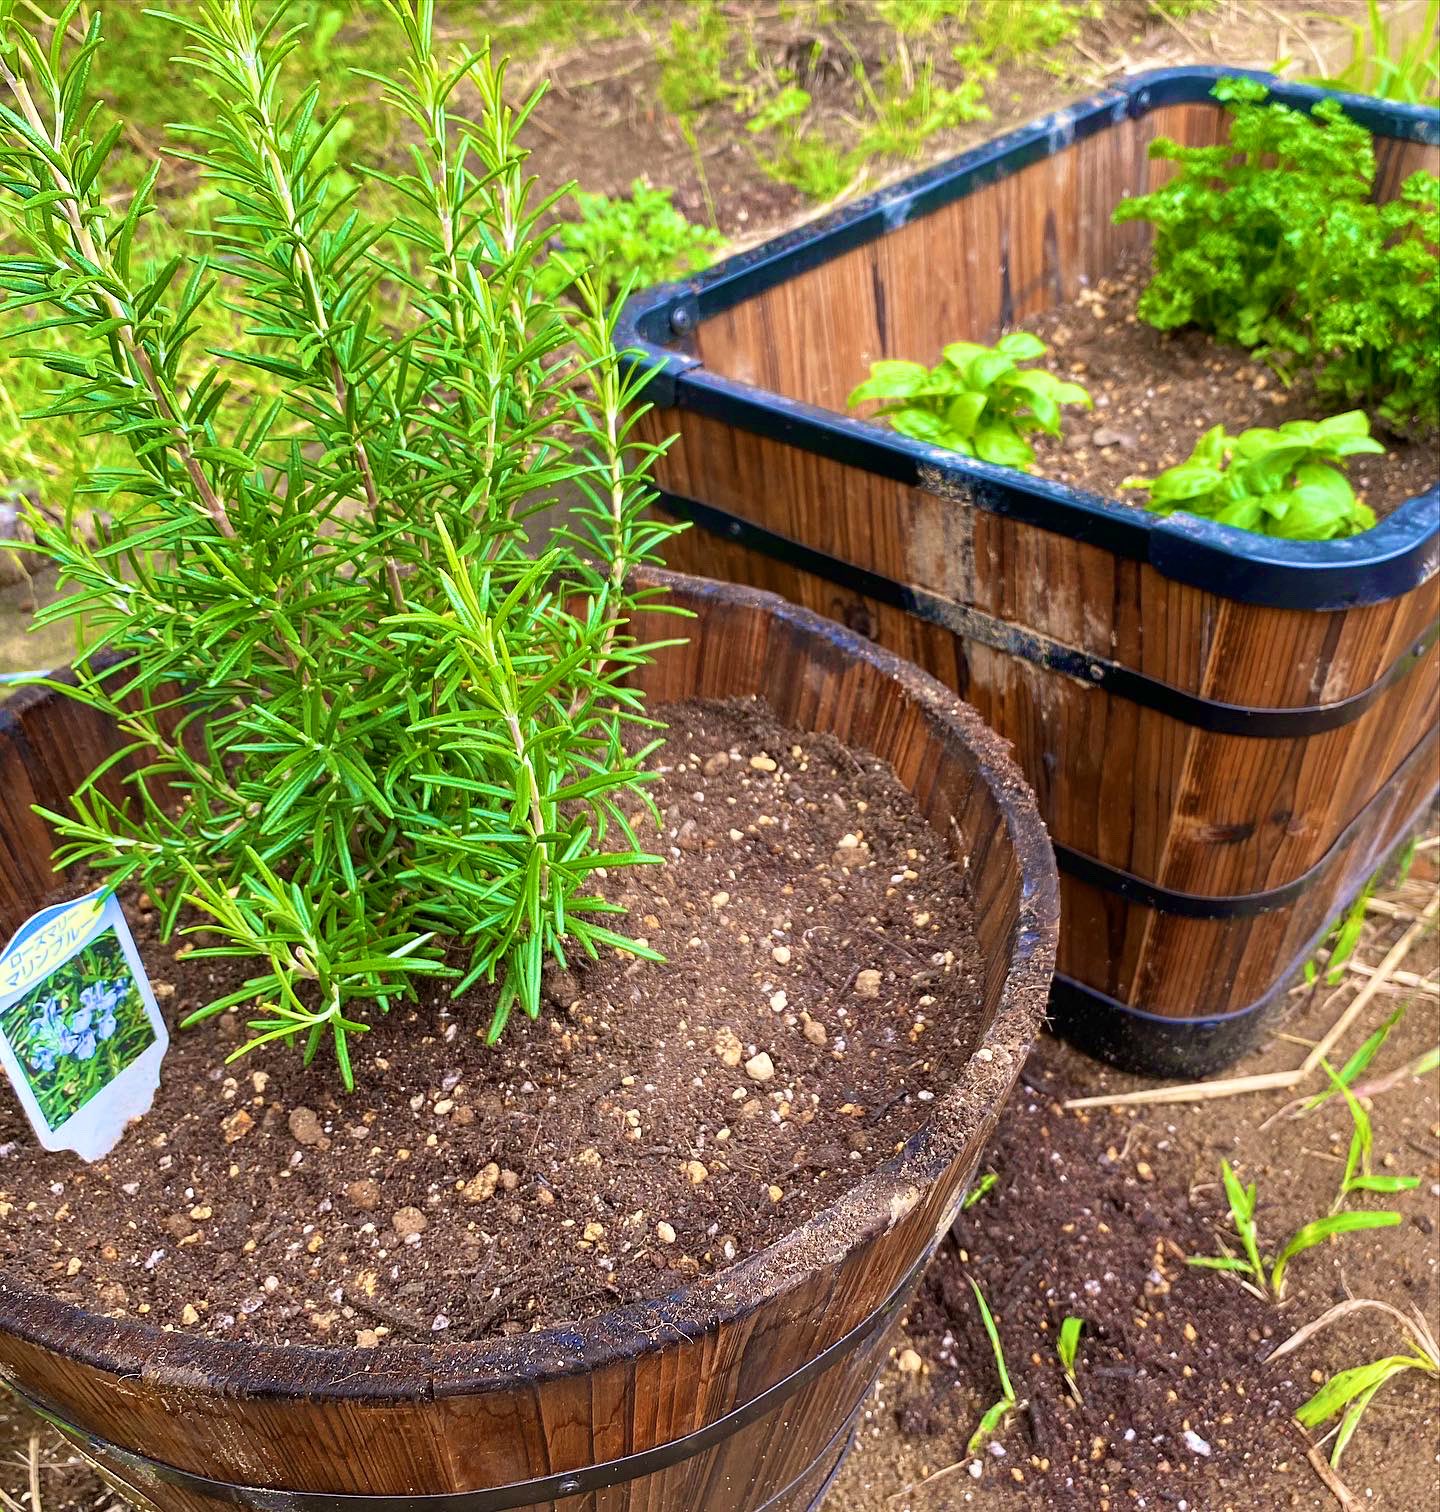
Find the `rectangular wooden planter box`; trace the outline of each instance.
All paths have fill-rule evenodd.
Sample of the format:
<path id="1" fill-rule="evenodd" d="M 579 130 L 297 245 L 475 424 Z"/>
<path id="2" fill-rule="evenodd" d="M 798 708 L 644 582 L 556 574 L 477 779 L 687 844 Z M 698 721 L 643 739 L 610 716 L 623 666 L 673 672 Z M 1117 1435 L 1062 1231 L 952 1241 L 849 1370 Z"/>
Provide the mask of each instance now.
<path id="1" fill-rule="evenodd" d="M 879 357 L 933 358 L 944 341 L 985 341 L 1074 295 L 1147 241 L 1144 226 L 1111 224 L 1112 207 L 1156 182 L 1147 147 L 1160 134 L 1194 145 L 1222 140 L 1227 118 L 1209 92 L 1226 71 L 1194 67 L 1144 75 L 719 265 L 693 280 L 640 294 L 628 306 L 620 338 L 653 373 L 645 435 L 679 437 L 658 470 L 663 508 L 695 523 L 669 550 L 674 567 L 768 587 L 879 639 L 952 685 L 1012 742 L 1051 830 L 1062 875 L 1062 940 L 1052 1011 L 1061 1029 L 1086 1047 L 1136 1069 L 1187 1076 L 1217 1070 L 1245 1049 L 1326 926 L 1422 812 L 1437 787 L 1436 700 L 1440 487 L 1410 501 L 1362 536 L 1319 544 L 1272 540 L 1185 516 L 1167 517 L 923 444 L 846 414 L 845 397 Z M 1440 112 L 1341 96 L 1348 113 L 1375 132 L 1385 195 L 1418 167 L 1440 168 Z M 1308 110 L 1324 92 L 1269 80 L 1275 100 Z"/>

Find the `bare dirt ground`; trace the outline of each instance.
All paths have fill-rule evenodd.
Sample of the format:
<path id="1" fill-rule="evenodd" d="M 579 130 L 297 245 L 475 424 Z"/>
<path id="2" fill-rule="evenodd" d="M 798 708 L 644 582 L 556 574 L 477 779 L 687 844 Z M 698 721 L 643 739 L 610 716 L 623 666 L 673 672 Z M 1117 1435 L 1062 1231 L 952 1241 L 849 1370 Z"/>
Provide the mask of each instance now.
<path id="1" fill-rule="evenodd" d="M 1434 924 L 1421 929 L 1391 981 L 1375 992 L 1335 1051 L 1338 1066 L 1402 1005 L 1405 1012 L 1359 1084 L 1370 1086 L 1376 1170 L 1420 1176 L 1416 1190 L 1360 1204 L 1401 1212 L 1401 1226 L 1345 1236 L 1297 1257 L 1281 1304 L 1251 1298 L 1229 1274 L 1186 1267 L 1175 1250 L 1219 1254 L 1214 1235 L 1236 1242 L 1217 1180 L 1222 1156 L 1259 1189 L 1258 1229 L 1273 1244 L 1331 1209 L 1350 1138 L 1350 1115 L 1338 1097 L 1303 1118 L 1286 1114 L 1292 1098 L 1324 1089 L 1323 1075 L 1296 1089 L 1169 1105 L 1066 1109 L 1069 1098 L 1128 1093 L 1149 1084 L 1104 1067 L 1047 1038 L 1036 1048 L 990 1153 L 999 1183 L 963 1217 L 958 1241 L 948 1246 L 895 1342 L 896 1364 L 875 1391 L 854 1454 L 833 1494 L 834 1512 L 941 1512 L 1030 1507 L 1174 1507 L 1216 1512 L 1364 1506 L 1403 1512 L 1434 1506 L 1440 1491 L 1440 1381 L 1406 1375 L 1377 1395 L 1339 1466 L 1350 1502 L 1322 1483 L 1291 1420 L 1294 1410 L 1334 1373 L 1402 1351 L 1403 1335 L 1385 1314 L 1360 1312 L 1321 1332 L 1281 1362 L 1267 1363 L 1270 1352 L 1302 1325 L 1348 1297 L 1379 1299 L 1440 1322 L 1440 1075 L 1398 1076 L 1440 1040 Z M 1435 841 L 1418 854 L 1408 882 L 1375 898 L 1351 970 L 1340 983 L 1295 984 L 1293 1016 L 1265 1047 L 1233 1068 L 1234 1077 L 1294 1067 L 1346 1008 L 1419 915 L 1438 906 Z M 1004 1352 L 1029 1407 L 1016 1412 L 997 1436 L 1000 1453 L 966 1454 L 966 1441 L 999 1389 L 970 1297 L 943 1283 L 947 1271 L 976 1278 L 997 1315 Z M 1074 1406 L 1055 1357 L 1054 1330 L 1066 1313 L 1088 1318 L 1076 1376 L 1087 1407 Z M 1149 1353 L 1140 1332 L 1164 1333 L 1162 1353 Z M 1077 1455 L 1093 1473 L 1083 1478 L 1064 1464 Z M 1207 1445 L 1202 1453 L 1186 1443 L 1187 1428 Z"/>
<path id="2" fill-rule="evenodd" d="M 1261 1233 L 1276 1238 L 1329 1210 L 1349 1140 L 1349 1114 L 1338 1098 L 1306 1118 L 1269 1120 L 1286 1105 L 1285 1092 L 1177 1105 L 1065 1110 L 1070 1098 L 1130 1091 L 1141 1084 L 1046 1039 L 1037 1050 L 991 1153 L 997 1184 L 965 1217 L 962 1241 L 947 1249 L 895 1343 L 895 1364 L 868 1402 L 856 1448 L 826 1512 L 944 1512 L 1039 1506 L 1115 1512 L 1134 1507 L 1213 1512 L 1370 1506 L 1400 1512 L 1437 1505 L 1440 1386 L 1412 1372 L 1378 1394 L 1340 1466 L 1344 1485 L 1326 1486 L 1289 1423 L 1295 1407 L 1330 1373 L 1401 1350 L 1404 1339 L 1378 1313 L 1346 1318 L 1276 1366 L 1265 1361 L 1277 1342 L 1348 1294 L 1417 1307 L 1437 1326 L 1437 1218 L 1440 1214 L 1440 1086 L 1435 1075 L 1384 1082 L 1440 1040 L 1439 951 L 1433 926 L 1413 944 L 1398 974 L 1378 990 L 1336 1053 L 1343 1060 L 1402 1003 L 1407 1009 L 1369 1073 L 1377 1168 L 1420 1175 L 1422 1186 L 1388 1201 L 1405 1215 L 1400 1228 L 1351 1236 L 1298 1257 L 1283 1304 L 1258 1303 L 1229 1274 L 1185 1268 L 1163 1241 L 1228 1231 L 1217 1179 L 1221 1155 L 1259 1185 Z M 531 133 L 540 175 L 618 193 L 640 174 L 676 186 L 675 204 L 699 219 L 711 201 L 720 227 L 741 243 L 813 215 L 817 208 L 760 172 L 742 126 L 710 113 L 697 153 L 654 99 L 660 33 L 540 52 L 525 72 L 557 80 Z M 1259 67 L 1291 55 L 1306 73 L 1333 67 L 1339 30 L 1325 15 L 1358 15 L 1360 0 L 1228 0 L 1208 13 L 1171 20 L 1124 0 L 1087 28 L 1081 43 L 1094 68 L 1085 80 L 1008 70 L 991 93 L 994 120 L 936 135 L 913 168 L 1080 95 L 1113 74 L 1198 60 Z M 1338 988 L 1296 985 L 1294 1018 L 1236 1073 L 1296 1065 L 1439 891 L 1436 846 L 1420 851 L 1408 883 L 1380 894 L 1350 971 Z M 40 1512 L 125 1508 L 59 1438 L 0 1394 L 0 1505 Z M 1153 1410 L 1118 1327 L 1082 1337 L 1077 1381 L 1088 1406 L 1073 1404 L 1054 1360 L 1053 1335 L 1032 1326 L 1043 1315 L 1083 1314 L 1099 1294 L 1116 1317 L 1133 1298 L 1137 1327 L 1163 1327 L 1174 1376 Z M 973 1475 L 965 1443 L 998 1384 L 974 1313 L 964 1311 L 970 1274 L 990 1297 L 1021 1397 L 1034 1402 L 1010 1416 Z M 63 658 L 65 631 L 25 635 L 37 593 L 21 582 L 0 592 L 0 673 Z M 767 47 L 806 48 L 782 6 L 753 3 Z M 1257 1411 L 1230 1408 L 1249 1392 L 1265 1398 Z M 1055 1470 L 1083 1449 L 1068 1486 Z M 1162 1271 L 1139 1266 L 1160 1240 Z M 1043 1180 L 1062 1150 L 1066 1180 Z M 879 46 L 880 35 L 859 28 L 857 47 Z M 453 5 L 446 20 L 458 27 L 466 7 Z M 1196 1433 L 1211 1452 L 1190 1448 L 1185 1433 Z M 1022 1264 L 1038 1248 L 1044 1264 Z"/>

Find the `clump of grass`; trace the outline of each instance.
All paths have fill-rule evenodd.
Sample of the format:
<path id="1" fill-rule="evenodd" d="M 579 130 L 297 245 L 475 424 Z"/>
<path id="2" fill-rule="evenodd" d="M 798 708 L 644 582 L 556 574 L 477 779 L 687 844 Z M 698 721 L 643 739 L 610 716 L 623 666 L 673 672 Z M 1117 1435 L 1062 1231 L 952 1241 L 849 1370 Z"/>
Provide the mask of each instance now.
<path id="1" fill-rule="evenodd" d="M 737 86 L 727 75 L 732 45 L 732 29 L 729 21 L 713 0 L 694 0 L 684 8 L 684 14 L 670 20 L 668 40 L 658 87 L 660 102 L 676 116 L 687 117 L 738 92 Z"/>
<path id="2" fill-rule="evenodd" d="M 1303 82 L 1328 88 L 1369 95 L 1406 104 L 1420 104 L 1440 97 L 1440 0 L 1430 0 L 1421 23 L 1410 42 L 1403 42 L 1377 0 L 1367 0 L 1367 13 L 1364 22 L 1348 21 L 1352 42 L 1352 58 L 1338 74 L 1327 77 L 1308 77 Z"/>
<path id="3" fill-rule="evenodd" d="M 1347 1211 L 1334 1213 L 1300 1226 L 1272 1257 L 1263 1258 L 1255 1216 L 1258 1198 L 1256 1183 L 1242 1184 L 1227 1159 L 1222 1159 L 1221 1172 L 1232 1221 L 1243 1251 L 1243 1258 L 1228 1251 L 1220 1256 L 1189 1256 L 1187 1265 L 1235 1273 L 1243 1277 L 1242 1284 L 1261 1299 L 1279 1299 L 1283 1296 L 1288 1267 L 1294 1258 L 1305 1251 L 1347 1233 L 1398 1226 L 1403 1216 L 1395 1211 Z"/>
<path id="4" fill-rule="evenodd" d="M 934 63 L 926 59 L 914 72 L 914 82 L 907 89 L 900 66 L 894 62 L 886 67 L 879 92 L 872 85 L 863 68 L 857 68 L 857 80 L 871 115 L 856 149 L 861 160 L 913 158 L 920 154 L 929 140 L 939 132 L 992 117 L 984 98 L 986 84 L 993 72 L 972 67 L 957 85 L 947 88 L 936 83 Z"/>
<path id="5" fill-rule="evenodd" d="M 1312 1430 L 1339 1416 L 1330 1457 L 1331 1466 L 1338 1467 L 1344 1452 L 1375 1395 L 1388 1382 L 1411 1371 L 1440 1380 L 1440 1346 L 1418 1309 L 1409 1316 L 1379 1299 L 1352 1298 L 1335 1305 L 1296 1332 L 1270 1355 L 1271 1361 L 1282 1357 L 1337 1320 L 1362 1310 L 1376 1309 L 1398 1320 L 1408 1347 L 1404 1353 L 1391 1355 L 1337 1372 L 1297 1410 L 1296 1418 L 1302 1427 Z"/>

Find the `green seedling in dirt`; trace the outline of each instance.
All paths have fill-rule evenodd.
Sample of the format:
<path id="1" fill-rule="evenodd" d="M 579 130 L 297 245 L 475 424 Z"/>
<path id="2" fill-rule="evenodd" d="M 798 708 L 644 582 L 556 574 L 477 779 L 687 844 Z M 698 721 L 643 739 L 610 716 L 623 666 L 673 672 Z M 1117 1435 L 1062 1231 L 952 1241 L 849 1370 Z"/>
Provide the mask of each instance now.
<path id="1" fill-rule="evenodd" d="M 1349 457 L 1360 454 L 1383 454 L 1386 448 L 1369 434 L 1369 420 L 1362 410 L 1354 410 L 1318 421 L 1290 421 L 1277 428 L 1255 427 L 1232 436 L 1219 424 L 1200 437 L 1187 461 L 1165 470 L 1153 479 L 1128 479 L 1121 487 L 1148 489 L 1150 509 L 1163 516 L 1181 512 L 1260 534 L 1296 540 L 1324 540 L 1356 534 L 1375 525 L 1374 513 L 1358 499 L 1341 469 Z"/>
<path id="2" fill-rule="evenodd" d="M 861 161 L 857 152 L 843 150 L 817 135 L 801 133 L 792 122 L 783 131 L 780 144 L 773 153 L 759 158 L 760 166 L 769 176 L 798 190 L 813 201 L 826 202 L 840 197 L 860 181 Z"/>
<path id="3" fill-rule="evenodd" d="M 967 1210 L 984 1198 L 998 1183 L 998 1175 L 993 1171 L 986 1171 L 966 1195 L 962 1203 L 962 1210 Z"/>
<path id="4" fill-rule="evenodd" d="M 652 187 L 639 178 L 632 183 L 630 196 L 613 198 L 577 189 L 572 193 L 580 218 L 559 224 L 555 235 L 562 254 L 548 263 L 542 284 L 551 294 L 573 282 L 576 267 L 593 268 L 606 302 L 613 300 L 630 279 L 636 289 L 677 278 L 706 267 L 725 240 L 717 230 L 690 221 L 672 205 L 672 188 Z"/>
<path id="5" fill-rule="evenodd" d="M 1187 1257 L 1187 1265 L 1236 1273 L 1246 1278 L 1240 1283 L 1261 1299 L 1282 1298 L 1288 1265 L 1299 1254 L 1344 1233 L 1397 1226 L 1403 1218 L 1395 1211 L 1337 1212 L 1299 1227 L 1273 1259 L 1262 1259 L 1256 1222 L 1257 1188 L 1254 1182 L 1243 1186 L 1227 1159 L 1221 1159 L 1222 1178 L 1234 1226 L 1244 1251 L 1244 1258 L 1232 1255 Z"/>
<path id="6" fill-rule="evenodd" d="M 1374 892 L 1374 878 L 1360 892 L 1347 910 L 1340 916 L 1327 934 L 1325 944 L 1329 948 L 1325 964 L 1327 985 L 1337 985 L 1361 938 L 1369 904 Z M 1317 979 L 1320 970 L 1317 958 L 1306 962 L 1304 970 L 1306 982 L 1312 985 Z"/>
<path id="7" fill-rule="evenodd" d="M 852 407 L 870 401 L 882 401 L 872 418 L 883 418 L 904 435 L 997 464 L 1028 471 L 1036 457 L 1024 434 L 1038 431 L 1058 437 L 1062 429 L 1061 405 L 1092 406 L 1090 396 L 1081 385 L 1062 381 L 1047 371 L 1019 366 L 1044 356 L 1049 348 L 1034 335 L 1016 331 L 1003 336 L 993 348 L 962 341 L 945 346 L 943 360 L 932 370 L 912 361 L 882 360 L 871 365 L 871 377 L 852 391 L 847 402 Z"/>
<path id="8" fill-rule="evenodd" d="M 985 1330 L 990 1342 L 1003 1394 L 983 1415 L 979 1424 L 967 1443 L 966 1454 L 972 1457 L 987 1439 L 992 1436 L 1004 1419 L 1017 1406 L 1017 1399 L 1008 1371 L 1002 1346 L 995 1321 L 978 1284 L 970 1277 L 970 1284 L 974 1293 Z"/>
<path id="9" fill-rule="evenodd" d="M 1351 905 L 1330 928 L 1321 947 L 1328 952 L 1325 963 L 1327 984 L 1333 986 L 1338 983 L 1359 942 L 1370 903 L 1385 874 L 1384 867 L 1368 880 Z M 1395 887 L 1402 886 L 1407 879 L 1416 853 L 1417 839 L 1413 835 L 1402 849 L 1396 864 Z M 1304 969 L 1306 982 L 1313 984 L 1318 977 L 1320 966 L 1318 957 L 1307 962 Z"/>
<path id="10" fill-rule="evenodd" d="M 1323 1058 L 1320 1064 L 1330 1078 L 1334 1089 L 1345 1098 L 1353 1122 L 1353 1132 L 1340 1189 L 1331 1212 L 1338 1212 L 1347 1197 L 1358 1191 L 1392 1194 L 1415 1189 L 1420 1183 L 1420 1177 L 1377 1175 L 1372 1170 L 1373 1148 L 1373 1131 L 1368 1113 L 1348 1085 Z"/>
<path id="11" fill-rule="evenodd" d="M 1340 1414 L 1329 1461 L 1336 1468 L 1373 1397 L 1387 1382 L 1412 1369 L 1440 1380 L 1440 1347 L 1419 1310 L 1408 1316 L 1379 1299 L 1351 1299 L 1341 1302 L 1296 1332 L 1269 1357 L 1273 1361 L 1292 1351 L 1323 1328 L 1345 1316 L 1370 1307 L 1388 1313 L 1399 1322 L 1406 1335 L 1407 1351 L 1337 1372 L 1297 1410 L 1296 1419 L 1305 1429 L 1314 1429 Z"/>
<path id="12" fill-rule="evenodd" d="M 1078 1404 L 1083 1400 L 1077 1384 L 1075 1373 L 1079 1341 L 1085 1320 L 1074 1316 L 1067 1316 L 1062 1322 L 1057 1340 L 1056 1349 L 1068 1388 Z"/>

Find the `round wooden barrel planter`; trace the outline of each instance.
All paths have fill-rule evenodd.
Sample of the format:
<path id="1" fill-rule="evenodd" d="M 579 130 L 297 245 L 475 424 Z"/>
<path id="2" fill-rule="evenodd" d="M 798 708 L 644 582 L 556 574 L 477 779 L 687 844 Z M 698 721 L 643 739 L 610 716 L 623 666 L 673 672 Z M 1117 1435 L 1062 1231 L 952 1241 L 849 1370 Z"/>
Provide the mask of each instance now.
<path id="1" fill-rule="evenodd" d="M 62 1429 L 139 1506 L 186 1512 L 238 1507 L 270 1512 L 798 1512 L 818 1506 L 845 1453 L 857 1412 L 886 1355 L 887 1333 L 956 1210 L 1042 1018 L 1058 934 L 1055 863 L 1031 795 L 1001 742 L 960 699 L 923 673 L 832 622 L 755 590 L 656 573 L 693 619 L 688 640 L 641 674 L 652 701 L 761 694 L 782 720 L 870 749 L 889 761 L 969 876 L 985 973 L 972 1053 L 960 1081 L 935 1101 L 931 1123 L 843 1198 L 787 1237 L 721 1274 L 577 1326 L 458 1347 L 396 1345 L 379 1351 L 258 1346 L 192 1337 L 82 1311 L 34 1290 L 22 1276 L 0 1274 L 0 1376 Z M 51 889 L 50 837 L 30 805 L 61 806 L 77 780 L 119 741 L 97 716 L 52 694 L 30 690 L 0 707 L 0 935 L 9 931 Z M 639 625 L 641 638 L 676 634 L 675 620 Z"/>
<path id="2" fill-rule="evenodd" d="M 1184 515 L 1168 518 L 1043 479 L 975 461 L 851 417 L 845 398 L 878 358 L 929 358 L 944 340 L 994 341 L 1004 329 L 1066 301 L 1145 245 L 1145 226 L 1111 224 L 1112 207 L 1157 185 L 1147 147 L 1160 134 L 1192 146 L 1222 141 L 1227 117 L 1209 93 L 1225 71 L 1195 67 L 1140 76 L 680 283 L 635 296 L 619 338 L 653 374 L 647 435 L 680 437 L 657 469 L 663 508 L 697 526 L 673 544 L 672 565 L 775 590 L 872 636 L 954 687 L 1013 745 L 1053 837 L 1061 875 L 1063 925 L 1052 1011 L 1057 1027 L 1083 1045 L 1137 1071 L 1190 1076 L 1217 1071 L 1253 1043 L 1319 936 L 1425 809 L 1437 787 L 1436 700 L 1440 598 L 1440 487 L 1408 501 L 1375 528 L 1349 539 L 1315 543 L 1272 540 Z M 1440 169 L 1440 110 L 1339 96 L 1347 112 L 1375 135 L 1382 193 L 1393 194 L 1416 168 Z M 1306 111 L 1327 92 L 1268 80 L 1276 101 Z"/>

